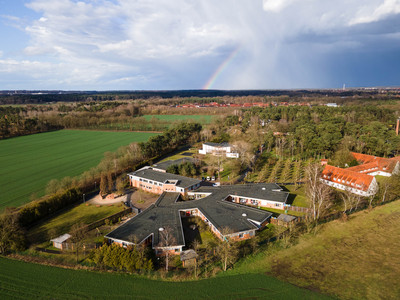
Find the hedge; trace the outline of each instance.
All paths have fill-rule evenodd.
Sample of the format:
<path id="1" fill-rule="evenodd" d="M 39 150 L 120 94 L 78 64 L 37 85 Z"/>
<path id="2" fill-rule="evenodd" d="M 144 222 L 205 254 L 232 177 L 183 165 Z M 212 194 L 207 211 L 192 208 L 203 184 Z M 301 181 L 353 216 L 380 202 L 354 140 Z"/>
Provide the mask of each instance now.
<path id="1" fill-rule="evenodd" d="M 81 193 L 77 189 L 73 188 L 60 193 L 56 194 L 40 199 L 41 200 L 31 202 L 22 207 L 18 212 L 18 218 L 20 225 L 25 227 L 29 226 L 42 219 L 66 207 L 67 206 L 77 202 L 77 201 L 81 200 Z"/>

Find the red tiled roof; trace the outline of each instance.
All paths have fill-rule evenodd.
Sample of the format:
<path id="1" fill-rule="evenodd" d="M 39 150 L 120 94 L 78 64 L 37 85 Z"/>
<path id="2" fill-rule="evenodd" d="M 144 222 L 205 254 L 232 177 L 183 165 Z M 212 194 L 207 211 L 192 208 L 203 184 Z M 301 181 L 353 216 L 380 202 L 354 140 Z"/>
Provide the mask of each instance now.
<path id="1" fill-rule="evenodd" d="M 347 169 L 357 172 L 368 173 L 372 172 L 379 171 L 390 173 L 392 173 L 397 163 L 396 160 L 392 159 L 378 157 L 364 154 L 356 153 L 352 152 L 353 157 L 359 162 L 363 163 L 360 165 L 349 168 Z"/>
<path id="2" fill-rule="evenodd" d="M 391 158 L 391 160 L 398 161 L 400 162 L 400 156 L 396 156 L 396 157 Z"/>
<path id="3" fill-rule="evenodd" d="M 370 175 L 355 172 L 348 169 L 342 169 L 334 166 L 326 165 L 322 173 L 321 178 L 326 180 L 360 190 L 367 191 L 374 177 Z"/>

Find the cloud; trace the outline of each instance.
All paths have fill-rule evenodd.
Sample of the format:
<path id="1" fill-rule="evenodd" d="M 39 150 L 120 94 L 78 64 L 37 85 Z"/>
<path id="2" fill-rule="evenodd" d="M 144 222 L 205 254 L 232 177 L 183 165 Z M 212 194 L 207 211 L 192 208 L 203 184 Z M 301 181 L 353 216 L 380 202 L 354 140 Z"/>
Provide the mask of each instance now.
<path id="1" fill-rule="evenodd" d="M 263 6 L 264 10 L 274 12 L 279 12 L 283 9 L 290 5 L 292 3 L 296 1 L 297 0 L 263 0 Z"/>
<path id="2" fill-rule="evenodd" d="M 381 20 L 387 17 L 392 15 L 396 15 L 400 13 L 400 0 L 386 0 L 381 4 L 376 6 L 364 7 L 359 10 L 356 17 L 350 20 L 349 24 L 351 25 L 367 23 L 376 22 Z"/>
<path id="3" fill-rule="evenodd" d="M 43 85 L 55 84 L 51 88 L 112 89 L 201 88 L 213 75 L 216 79 L 213 88 L 262 88 L 315 87 L 328 85 L 334 75 L 330 69 L 320 68 L 328 61 L 341 55 L 347 58 L 349 53 L 367 52 L 374 53 L 383 45 L 388 45 L 392 51 L 396 51 L 400 34 L 400 25 L 397 16 L 400 12 L 400 0 L 356 0 L 352 1 L 304 0 L 266 0 L 242 1 L 222 0 L 216 1 L 168 0 L 87 0 L 83 1 L 67 0 L 33 0 L 26 5 L 38 14 L 31 22 L 21 20 L 19 16 L 8 16 L 7 20 L 16 24 L 28 34 L 29 39 L 18 57 L 2 57 L 0 74 L 25 74 L 22 78 L 29 79 L 25 72 L 40 73 L 33 75 Z M 233 52 L 240 47 L 240 54 L 226 62 Z"/>

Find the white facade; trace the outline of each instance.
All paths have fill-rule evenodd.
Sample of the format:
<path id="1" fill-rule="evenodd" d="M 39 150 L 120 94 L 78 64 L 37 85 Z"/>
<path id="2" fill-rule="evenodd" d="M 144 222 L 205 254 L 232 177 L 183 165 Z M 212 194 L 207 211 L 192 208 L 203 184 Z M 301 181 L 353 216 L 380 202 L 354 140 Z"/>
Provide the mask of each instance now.
<path id="1" fill-rule="evenodd" d="M 203 154 L 224 155 L 227 157 L 232 158 L 239 158 L 239 153 L 235 152 L 232 151 L 232 146 L 228 144 L 224 143 L 225 144 L 211 144 L 203 143 L 203 148 L 199 150 L 199 154 Z"/>
<path id="2" fill-rule="evenodd" d="M 356 194 L 366 197 L 370 196 L 375 195 L 378 190 L 378 186 L 377 182 L 375 178 L 371 181 L 370 185 L 367 190 L 367 191 L 362 190 L 362 186 L 354 187 L 352 187 L 335 182 L 324 179 L 319 179 L 324 183 L 335 188 L 336 188 Z"/>

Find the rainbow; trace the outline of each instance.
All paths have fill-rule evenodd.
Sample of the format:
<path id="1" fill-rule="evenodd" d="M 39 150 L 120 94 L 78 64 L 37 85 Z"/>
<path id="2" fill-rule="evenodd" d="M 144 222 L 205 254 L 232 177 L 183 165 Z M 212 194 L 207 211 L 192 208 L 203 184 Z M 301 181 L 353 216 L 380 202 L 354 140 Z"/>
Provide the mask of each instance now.
<path id="1" fill-rule="evenodd" d="M 211 87 L 215 82 L 219 76 L 227 67 L 234 59 L 240 51 L 241 50 L 241 46 L 239 46 L 231 52 L 231 53 L 218 67 L 213 74 L 208 80 L 204 86 L 203 85 L 203 89 L 210 89 Z"/>

